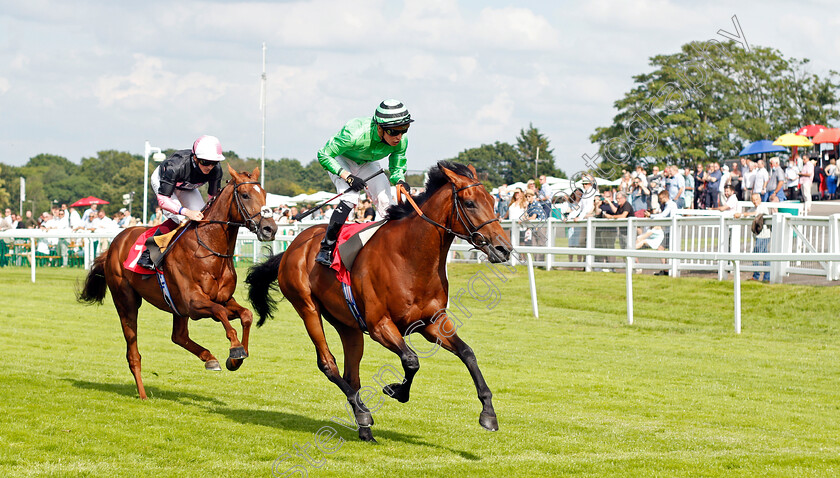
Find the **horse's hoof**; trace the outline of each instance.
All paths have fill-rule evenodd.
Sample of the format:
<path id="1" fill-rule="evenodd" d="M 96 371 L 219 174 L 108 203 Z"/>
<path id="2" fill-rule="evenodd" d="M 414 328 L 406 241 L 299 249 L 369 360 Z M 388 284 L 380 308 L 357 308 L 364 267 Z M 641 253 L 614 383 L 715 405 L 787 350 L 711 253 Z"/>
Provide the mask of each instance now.
<path id="1" fill-rule="evenodd" d="M 366 442 L 373 443 L 377 443 L 372 434 L 370 427 L 366 427 L 360 426 L 358 433 L 361 440 Z"/>
<path id="2" fill-rule="evenodd" d="M 498 431 L 499 428 L 496 415 L 494 414 L 492 415 L 488 413 L 482 412 L 480 415 L 479 422 L 481 426 L 487 430 L 492 431 Z"/>
<path id="3" fill-rule="evenodd" d="M 243 359 L 248 357 L 248 354 L 243 346 L 239 346 L 237 347 L 233 347 L 230 349 L 229 358 L 232 359 Z"/>
<path id="4" fill-rule="evenodd" d="M 400 402 L 405 403 L 409 401 L 409 396 L 410 392 L 406 389 L 402 383 L 393 383 L 383 388 L 383 393 Z"/>
<path id="5" fill-rule="evenodd" d="M 241 366 L 244 362 L 244 360 L 242 359 L 234 359 L 228 358 L 226 361 L 226 368 L 230 371 L 237 371 Z"/>
<path id="6" fill-rule="evenodd" d="M 367 427 L 371 427 L 374 423 L 374 421 L 371 412 L 360 412 L 355 414 L 355 419 L 358 426 L 362 428 Z"/>
<path id="7" fill-rule="evenodd" d="M 211 371 L 221 371 L 220 362 L 219 364 L 218 360 L 213 359 L 206 362 L 205 363 L 205 369 Z"/>

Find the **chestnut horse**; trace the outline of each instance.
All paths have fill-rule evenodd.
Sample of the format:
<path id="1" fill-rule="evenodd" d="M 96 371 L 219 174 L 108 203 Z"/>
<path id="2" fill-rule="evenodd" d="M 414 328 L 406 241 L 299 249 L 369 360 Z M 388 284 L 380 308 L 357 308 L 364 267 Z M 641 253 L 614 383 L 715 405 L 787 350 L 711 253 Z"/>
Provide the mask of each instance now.
<path id="1" fill-rule="evenodd" d="M 189 338 L 188 317 L 194 320 L 209 317 L 222 323 L 231 345 L 226 365 L 229 370 L 237 370 L 248 355 L 248 339 L 253 313 L 239 305 L 233 297 L 237 277 L 232 258 L 240 226 L 246 226 L 262 241 L 273 240 L 277 227 L 265 208 L 266 195 L 258 183 L 259 171 L 236 173 L 229 165 L 228 169 L 232 177 L 213 202 L 205 208 L 203 221 L 189 221 L 180 237 L 172 246 L 166 257 L 163 271 L 176 311 L 172 310 L 167 304 L 157 280 L 125 269 L 123 264 L 139 236 L 147 228 L 135 227 L 124 230 L 114 239 L 110 247 L 95 259 L 77 299 L 81 302 L 102 304 L 108 286 L 119 315 L 127 347 L 126 357 L 141 399 L 147 399 L 141 376 L 141 357 L 137 344 L 137 315 L 143 299 L 162 310 L 173 313 L 172 341 L 194 354 L 205 363 L 207 370 L 221 370 L 219 363 L 212 353 Z M 242 326 L 242 342 L 238 338 L 229 321 L 240 318 Z"/>
<path id="2" fill-rule="evenodd" d="M 458 337 L 452 321 L 444 312 L 448 302 L 448 282 L 446 274 L 446 257 L 454 237 L 462 238 L 486 254 L 491 262 L 504 262 L 509 258 L 511 247 L 495 213 L 493 198 L 478 180 L 474 167 L 442 161 L 431 169 L 425 192 L 415 199 L 424 216 L 417 214 L 410 204 L 404 203 L 388 207 L 387 220 L 358 254 L 351 271 L 352 292 L 371 338 L 399 356 L 404 370 L 404 381 L 384 387 L 383 392 L 401 402 L 408 402 L 412 379 L 420 367 L 417 355 L 404 341 L 404 334 L 419 331 L 427 340 L 438 344 L 461 359 L 471 375 L 483 407 L 478 423 L 494 432 L 498 425 L 490 391 L 477 364 L 473 350 Z M 250 286 L 249 299 L 260 318 L 258 327 L 274 312 L 276 302 L 268 293 L 277 286 L 299 314 L 316 349 L 318 367 L 346 396 L 355 416 L 359 437 L 366 441 L 375 441 L 370 430 L 373 421 L 370 411 L 359 397 L 360 382 L 359 368 L 364 346 L 363 332 L 351 314 L 334 271 L 313 262 L 326 228 L 316 226 L 305 230 L 295 238 L 286 251 L 251 269 L 246 280 Z M 338 331 L 343 345 L 345 361 L 343 377 L 326 342 L 321 316 Z"/>

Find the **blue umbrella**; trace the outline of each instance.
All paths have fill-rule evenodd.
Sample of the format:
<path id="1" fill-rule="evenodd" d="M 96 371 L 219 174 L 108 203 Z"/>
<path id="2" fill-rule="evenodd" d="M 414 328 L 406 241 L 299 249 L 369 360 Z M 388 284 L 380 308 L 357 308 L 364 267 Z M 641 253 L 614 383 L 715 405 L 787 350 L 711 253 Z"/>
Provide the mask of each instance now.
<path id="1" fill-rule="evenodd" d="M 743 156 L 766 153 L 787 152 L 787 150 L 783 147 L 773 145 L 773 140 L 759 140 L 750 144 L 739 153 L 739 156 Z"/>

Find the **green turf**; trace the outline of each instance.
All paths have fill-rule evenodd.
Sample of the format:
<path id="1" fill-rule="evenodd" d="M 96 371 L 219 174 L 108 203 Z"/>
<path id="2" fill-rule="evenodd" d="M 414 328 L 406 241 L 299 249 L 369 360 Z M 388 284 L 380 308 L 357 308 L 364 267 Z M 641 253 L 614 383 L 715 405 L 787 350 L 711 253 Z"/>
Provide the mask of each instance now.
<path id="1" fill-rule="evenodd" d="M 274 460 L 287 453 L 291 458 L 277 474 L 294 465 L 305 466 L 311 476 L 836 476 L 840 470 L 840 352 L 837 310 L 840 289 L 744 283 L 743 334 L 733 334 L 732 283 L 700 279 L 636 276 L 635 326 L 626 325 L 623 274 L 537 271 L 542 318 L 531 317 L 527 276 L 522 269 L 504 284 L 496 277 L 498 303 L 464 300 L 471 317 L 462 316 L 461 336 L 472 346 L 493 393 L 501 431 L 489 433 L 477 424 L 480 405 L 468 373 L 459 360 L 444 351 L 422 360 L 409 403 L 403 405 L 388 398 L 374 414 L 377 445 L 364 443 L 329 419 L 344 415 L 342 394 L 317 370 L 314 350 L 299 320 L 285 301 L 277 318 L 252 334 L 251 355 L 239 372 L 207 372 L 200 361 L 170 341 L 171 319 L 146 304 L 141 310 L 139 333 L 145 381 L 151 400 L 140 402 L 124 358 L 125 346 L 113 304 L 90 308 L 74 302 L 73 291 L 82 271 L 40 268 L 36 285 L 29 282 L 29 269 L 3 268 L 0 277 L 0 476 L 206 477 L 271 476 Z M 220 324 L 204 320 L 190 323 L 192 337 L 223 359 L 228 345 Z M 396 357 L 368 339 L 362 372 L 362 385 L 370 385 L 378 367 L 399 364 Z M 317 431 L 331 425 L 345 441 L 330 455 L 313 448 Z M 481 266 L 452 266 L 452 289 L 466 288 Z M 307 444 L 320 469 L 294 455 Z M 327 330 L 334 355 L 341 360 L 341 348 L 335 332 Z"/>

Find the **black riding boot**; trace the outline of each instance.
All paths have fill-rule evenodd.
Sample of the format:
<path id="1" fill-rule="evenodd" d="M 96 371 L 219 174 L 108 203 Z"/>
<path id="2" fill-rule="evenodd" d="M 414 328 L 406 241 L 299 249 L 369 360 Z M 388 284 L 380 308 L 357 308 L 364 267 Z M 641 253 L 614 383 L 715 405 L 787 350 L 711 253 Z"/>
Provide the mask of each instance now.
<path id="1" fill-rule="evenodd" d="M 344 225 L 349 214 L 352 210 L 352 206 L 342 201 L 335 209 L 328 224 L 325 236 L 321 243 L 320 249 L 315 259 L 315 261 L 329 268 L 332 262 L 332 254 L 335 248 L 341 227 Z"/>

